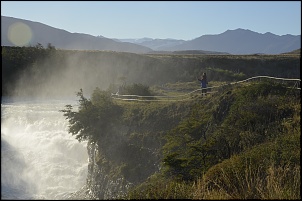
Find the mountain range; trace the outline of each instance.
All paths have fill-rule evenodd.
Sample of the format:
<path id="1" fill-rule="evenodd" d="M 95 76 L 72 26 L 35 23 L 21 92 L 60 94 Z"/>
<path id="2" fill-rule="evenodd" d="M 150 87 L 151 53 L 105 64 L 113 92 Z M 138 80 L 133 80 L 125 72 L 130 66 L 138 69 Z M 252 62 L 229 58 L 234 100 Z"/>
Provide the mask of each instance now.
<path id="1" fill-rule="evenodd" d="M 17 23 L 22 23 L 28 26 L 31 31 L 31 38 L 26 45 L 33 45 L 40 44 L 46 47 L 49 43 L 59 49 L 82 50 L 102 50 L 122 52 L 141 53 L 173 53 L 204 54 L 279 54 L 293 51 L 301 48 L 301 35 L 291 35 L 289 34 L 280 36 L 269 32 L 262 34 L 246 29 L 239 28 L 234 30 L 228 30 L 220 34 L 212 35 L 204 35 L 191 40 L 163 39 L 142 38 L 140 39 L 113 39 L 101 36 L 94 36 L 82 33 L 71 33 L 65 30 L 59 29 L 37 22 L 21 19 L 11 17 L 1 16 L 1 46 L 17 46 L 10 39 L 9 31 L 12 26 Z"/>

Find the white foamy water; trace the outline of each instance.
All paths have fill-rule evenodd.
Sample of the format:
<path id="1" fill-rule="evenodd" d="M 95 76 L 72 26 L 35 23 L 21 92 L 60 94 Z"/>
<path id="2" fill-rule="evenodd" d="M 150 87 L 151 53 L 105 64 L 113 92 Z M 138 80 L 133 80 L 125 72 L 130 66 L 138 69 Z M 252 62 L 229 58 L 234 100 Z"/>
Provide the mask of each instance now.
<path id="1" fill-rule="evenodd" d="M 59 110 L 65 109 L 65 104 L 70 104 L 74 105 L 76 102 L 49 101 L 45 102 L 1 103 L 1 199 L 66 199 L 72 193 L 80 189 L 86 183 L 86 179 L 88 167 L 88 156 L 86 146 L 88 142 L 83 142 L 79 143 L 68 131 L 68 121 Z"/>

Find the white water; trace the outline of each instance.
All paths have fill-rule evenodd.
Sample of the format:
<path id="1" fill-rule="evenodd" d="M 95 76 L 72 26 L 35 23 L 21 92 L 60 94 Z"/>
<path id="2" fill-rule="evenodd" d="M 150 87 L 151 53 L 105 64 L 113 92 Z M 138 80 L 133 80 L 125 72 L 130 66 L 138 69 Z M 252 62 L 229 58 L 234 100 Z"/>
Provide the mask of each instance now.
<path id="1" fill-rule="evenodd" d="M 86 146 L 86 142 L 79 143 L 68 131 L 68 121 L 59 110 L 65 109 L 65 104 L 70 104 L 75 105 L 75 101 L 70 102 L 64 101 L 50 101 L 46 102 L 36 102 L 2 103 L 1 106 L 1 199 L 67 199 L 70 194 L 78 190 L 85 185 L 88 167 L 88 158 Z"/>

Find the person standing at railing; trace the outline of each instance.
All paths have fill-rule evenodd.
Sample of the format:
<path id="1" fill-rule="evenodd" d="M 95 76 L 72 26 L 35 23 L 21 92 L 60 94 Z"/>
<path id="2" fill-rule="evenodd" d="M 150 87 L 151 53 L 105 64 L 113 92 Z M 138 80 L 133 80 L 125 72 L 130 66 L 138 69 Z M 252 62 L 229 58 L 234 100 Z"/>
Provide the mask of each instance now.
<path id="1" fill-rule="evenodd" d="M 202 77 L 201 75 L 201 79 L 197 78 L 198 80 L 199 82 L 200 80 L 202 91 L 202 95 L 206 96 L 207 90 L 207 85 L 208 83 L 206 73 L 203 73 Z"/>

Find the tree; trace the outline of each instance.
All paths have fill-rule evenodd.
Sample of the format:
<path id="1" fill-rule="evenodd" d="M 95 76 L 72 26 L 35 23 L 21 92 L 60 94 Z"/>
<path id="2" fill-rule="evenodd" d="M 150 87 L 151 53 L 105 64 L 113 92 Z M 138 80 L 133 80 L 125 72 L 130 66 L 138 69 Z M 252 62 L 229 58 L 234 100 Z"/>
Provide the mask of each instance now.
<path id="1" fill-rule="evenodd" d="M 114 104 L 108 91 L 101 91 L 98 87 L 93 92 L 91 100 L 84 97 L 82 88 L 77 94 L 80 103 L 78 112 L 74 112 L 71 105 L 66 105 L 66 110 L 59 110 L 64 113 L 64 115 L 69 122 L 69 133 L 76 136 L 79 141 L 90 140 L 93 142 L 98 142 L 101 138 L 105 144 L 107 136 L 111 129 L 113 124 L 120 118 L 122 111 L 120 106 Z"/>

